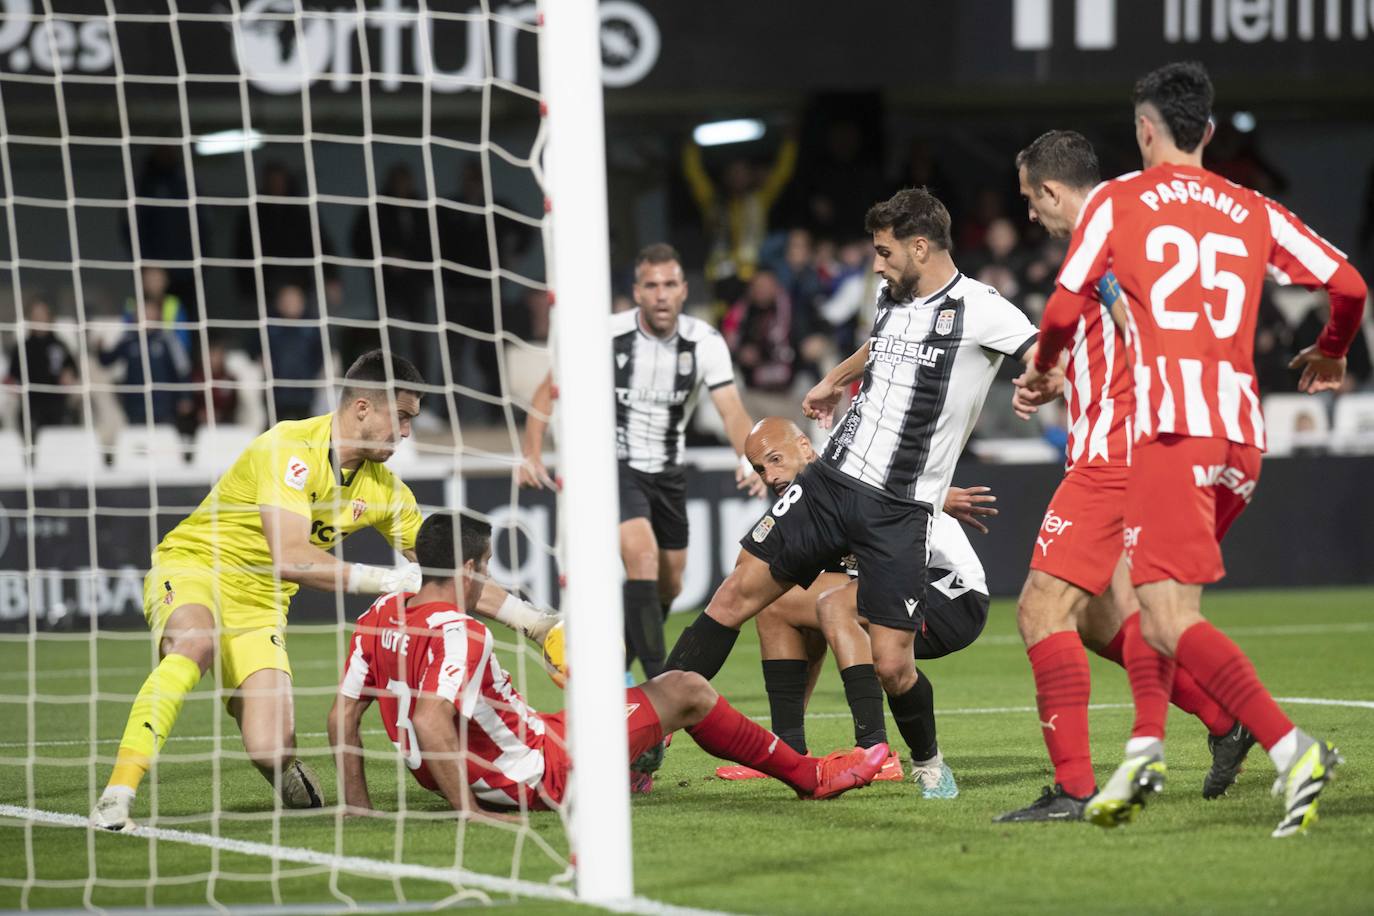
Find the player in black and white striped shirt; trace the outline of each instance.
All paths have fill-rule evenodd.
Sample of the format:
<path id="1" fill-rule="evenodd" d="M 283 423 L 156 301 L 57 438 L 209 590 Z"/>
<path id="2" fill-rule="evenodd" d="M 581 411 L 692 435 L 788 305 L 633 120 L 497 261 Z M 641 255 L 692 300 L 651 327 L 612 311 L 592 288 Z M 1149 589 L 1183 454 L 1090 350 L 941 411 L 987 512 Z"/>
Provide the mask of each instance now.
<path id="1" fill-rule="evenodd" d="M 737 392 L 729 351 L 721 335 L 706 322 L 681 313 L 688 291 L 677 250 L 664 243 L 643 248 L 636 261 L 634 295 L 638 308 L 612 316 L 619 471 L 621 551 L 627 578 L 624 588 L 626 637 L 631 657 L 638 656 L 648 679 L 662 672 L 664 661 L 663 623 L 668 609 L 681 590 L 688 543 L 685 473 L 682 466 L 684 430 L 703 388 L 707 389 L 724 422 L 730 442 L 742 459 L 735 478 L 752 495 L 764 495 L 764 484 L 743 459 L 745 441 L 752 424 Z M 554 485 L 540 459 L 547 416 L 552 407 L 552 375 L 536 392 L 526 428 L 520 485 L 538 487 Z"/>
<path id="2" fill-rule="evenodd" d="M 741 543 L 740 561 L 700 617 L 685 631 L 670 656 L 668 664 L 714 677 L 732 648 L 739 626 L 794 585 L 807 587 L 834 556 L 853 552 L 863 573 L 858 582 L 858 610 L 868 621 L 873 665 L 851 665 L 841 673 L 855 721 L 856 744 L 867 747 L 886 740 L 882 701 L 884 691 L 904 739 L 914 748 L 922 739 L 911 726 L 918 718 L 918 680 L 913 658 L 915 630 L 925 603 L 927 539 L 932 513 L 943 503 L 956 462 L 1004 355 L 1027 360 L 1037 333 L 1025 315 L 989 287 L 962 277 L 951 258 L 950 221 L 946 207 L 924 189 L 907 189 L 870 209 L 865 223 L 875 247 L 874 269 L 884 280 L 873 337 L 807 395 L 804 410 L 827 426 L 846 385 L 863 375 L 862 389 L 817 461 L 806 468 Z"/>

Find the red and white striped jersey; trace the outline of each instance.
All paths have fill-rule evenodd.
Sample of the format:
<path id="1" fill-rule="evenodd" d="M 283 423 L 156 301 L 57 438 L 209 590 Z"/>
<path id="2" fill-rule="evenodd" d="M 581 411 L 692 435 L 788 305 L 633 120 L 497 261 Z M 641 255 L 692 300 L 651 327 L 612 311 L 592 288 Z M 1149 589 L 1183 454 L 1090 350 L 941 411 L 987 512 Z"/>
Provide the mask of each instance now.
<path id="1" fill-rule="evenodd" d="M 427 603 L 406 609 L 407 594 L 396 593 L 379 598 L 357 621 L 339 693 L 351 698 L 366 696 L 376 699 L 385 729 L 419 784 L 433 791 L 438 787 L 421 755 L 412 722 L 416 698 L 421 693 L 437 694 L 455 705 L 455 723 L 466 742 L 468 780 L 475 796 L 492 805 L 540 807 L 538 791 L 545 772 L 545 721 L 526 704 L 497 660 L 490 631 L 481 623 L 449 603 Z"/>
<path id="2" fill-rule="evenodd" d="M 1164 163 L 1144 172 L 1127 174 L 1097 187 L 1082 209 L 1056 289 L 1046 309 L 1037 364 L 1043 371 L 1066 345 L 1094 287 L 1107 270 L 1114 272 L 1129 303 L 1128 341 L 1133 362 L 1136 405 L 1135 438 L 1144 442 L 1164 433 L 1220 438 L 1264 448 L 1265 435 L 1253 365 L 1253 344 L 1261 287 L 1267 272 L 1280 282 L 1328 289 L 1332 299 L 1332 318 L 1318 343 L 1328 355 L 1343 355 L 1358 328 L 1365 292 L 1363 281 L 1338 251 L 1279 204 L 1197 166 Z"/>
<path id="3" fill-rule="evenodd" d="M 1098 283 L 1096 296 L 1078 318 L 1071 345 L 1064 390 L 1068 431 L 1066 470 L 1088 465 L 1129 464 L 1132 435 L 1133 386 L 1124 339 L 1111 314 L 1112 305 L 1123 299 L 1120 287 L 1112 273 L 1108 271 Z"/>

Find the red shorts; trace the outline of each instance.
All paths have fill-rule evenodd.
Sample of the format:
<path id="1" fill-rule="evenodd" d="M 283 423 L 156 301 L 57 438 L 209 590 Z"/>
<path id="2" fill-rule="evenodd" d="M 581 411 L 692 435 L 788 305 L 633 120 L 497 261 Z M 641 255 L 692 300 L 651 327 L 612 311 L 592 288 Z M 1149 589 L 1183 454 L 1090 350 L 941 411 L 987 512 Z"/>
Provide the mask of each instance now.
<path id="1" fill-rule="evenodd" d="M 1218 438 L 1199 438 L 1166 434 L 1135 448 L 1129 485 L 1126 494 L 1124 544 L 1134 586 L 1170 579 L 1185 584 L 1208 584 L 1219 580 L 1226 575 L 1219 543 L 1252 498 L 1259 477 L 1261 454 L 1258 448 Z"/>
<path id="2" fill-rule="evenodd" d="M 546 724 L 545 743 L 545 772 L 543 780 L 543 793 L 551 803 L 561 803 L 566 792 L 570 761 L 567 752 L 565 710 L 557 713 L 542 716 Z M 625 691 L 626 721 L 629 749 L 629 760 L 632 761 L 662 741 L 663 734 L 660 720 L 647 695 L 637 686 Z"/>
<path id="3" fill-rule="evenodd" d="M 1122 552 L 1124 498 L 1131 468 L 1125 464 L 1076 466 L 1064 477 L 1051 500 L 1038 531 L 1030 568 L 1041 571 L 1096 595 L 1106 591 Z"/>

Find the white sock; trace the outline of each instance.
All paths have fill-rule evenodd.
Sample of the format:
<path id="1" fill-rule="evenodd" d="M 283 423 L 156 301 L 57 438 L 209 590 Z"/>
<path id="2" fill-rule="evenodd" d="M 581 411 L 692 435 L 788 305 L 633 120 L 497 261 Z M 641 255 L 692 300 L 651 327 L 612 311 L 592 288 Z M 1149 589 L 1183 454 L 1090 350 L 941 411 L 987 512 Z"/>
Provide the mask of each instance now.
<path id="1" fill-rule="evenodd" d="M 1300 740 L 1300 736 L 1305 737 L 1299 729 L 1294 727 L 1267 751 L 1277 770 L 1281 774 L 1286 773 L 1298 755 Z"/>
<path id="2" fill-rule="evenodd" d="M 1153 750 L 1155 746 L 1159 745 L 1162 754 L 1162 737 L 1143 736 L 1130 738 L 1125 745 L 1125 756 L 1129 758 L 1139 756 Z"/>
<path id="3" fill-rule="evenodd" d="M 132 787 L 121 785 L 109 785 L 102 792 L 102 798 L 109 797 L 115 798 L 124 797 L 131 802 L 136 796 L 136 790 Z"/>
<path id="4" fill-rule="evenodd" d="M 938 767 L 943 761 L 942 751 L 937 750 L 936 754 L 927 760 L 921 761 L 917 761 L 913 759 L 913 766 L 920 767 Z"/>

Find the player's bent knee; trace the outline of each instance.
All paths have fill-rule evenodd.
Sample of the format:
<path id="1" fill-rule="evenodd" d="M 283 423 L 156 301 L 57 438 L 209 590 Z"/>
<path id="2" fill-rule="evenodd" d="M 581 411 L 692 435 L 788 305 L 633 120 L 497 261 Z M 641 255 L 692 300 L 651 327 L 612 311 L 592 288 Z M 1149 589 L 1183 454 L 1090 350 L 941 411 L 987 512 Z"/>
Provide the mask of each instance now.
<path id="1" fill-rule="evenodd" d="M 881 656 L 875 656 L 874 665 L 878 678 L 885 692 L 890 695 L 897 695 L 907 692 L 916 684 L 917 676 L 913 655 L 909 651 L 903 655 L 894 653 Z"/>
<path id="2" fill-rule="evenodd" d="M 205 634 L 182 633 L 172 637 L 165 637 L 162 641 L 163 655 L 172 654 L 180 655 L 189 659 L 198 665 L 202 673 L 206 672 L 211 666 L 214 660 L 215 644 L 213 637 Z"/>
<path id="3" fill-rule="evenodd" d="M 719 696 L 707 679 L 698 673 L 680 670 L 666 671 L 650 682 L 672 698 L 677 710 L 677 716 L 683 721 L 684 727 L 690 727 L 698 723 L 708 715 L 715 704 Z"/>

